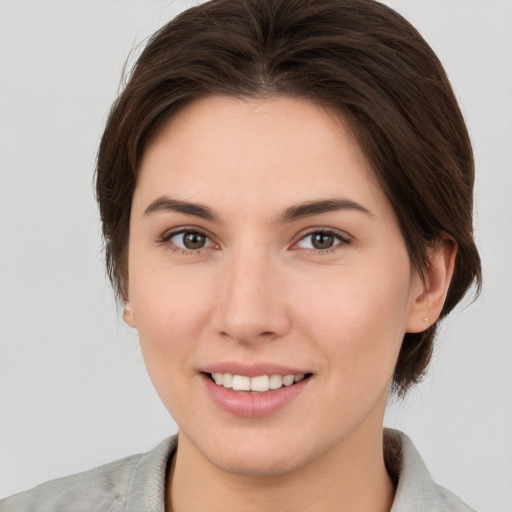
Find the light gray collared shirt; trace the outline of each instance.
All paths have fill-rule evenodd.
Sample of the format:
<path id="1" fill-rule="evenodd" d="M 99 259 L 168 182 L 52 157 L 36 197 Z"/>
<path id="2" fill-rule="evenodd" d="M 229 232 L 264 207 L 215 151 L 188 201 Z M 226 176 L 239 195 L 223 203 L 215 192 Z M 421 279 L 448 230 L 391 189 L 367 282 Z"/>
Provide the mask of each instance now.
<path id="1" fill-rule="evenodd" d="M 165 485 L 168 464 L 176 450 L 177 438 L 174 436 L 164 441 L 151 451 L 142 455 L 135 455 L 85 472 L 51 481 L 24 492 L 15 495 L 0 502 L 0 512 L 164 512 Z M 394 475 L 397 481 L 397 489 L 391 512 L 475 512 L 452 493 L 434 482 L 411 440 L 404 434 L 395 430 L 385 429 L 385 458 L 390 473 Z"/>

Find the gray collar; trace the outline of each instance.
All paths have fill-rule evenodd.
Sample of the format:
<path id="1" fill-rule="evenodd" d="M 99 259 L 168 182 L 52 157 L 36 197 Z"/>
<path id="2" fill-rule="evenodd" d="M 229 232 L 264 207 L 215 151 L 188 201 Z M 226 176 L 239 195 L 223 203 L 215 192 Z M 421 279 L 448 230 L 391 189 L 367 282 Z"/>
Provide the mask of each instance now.
<path id="1" fill-rule="evenodd" d="M 391 429 L 384 429 L 384 448 L 386 464 L 390 473 L 395 479 L 397 486 L 394 502 L 390 512 L 415 512 L 419 511 L 440 512 L 475 512 L 457 497 L 433 481 L 429 472 L 409 437 L 399 431 Z M 164 512 L 165 494 L 165 486 L 169 464 L 176 449 L 177 443 L 177 436 L 173 436 L 160 443 L 156 448 L 141 457 L 135 465 L 129 479 L 124 512 Z"/>
<path id="2" fill-rule="evenodd" d="M 168 467 L 177 446 L 177 435 L 163 441 L 154 449 L 141 457 L 132 470 L 128 483 L 124 512 L 165 512 L 165 488 L 167 477 Z"/>
<path id="3" fill-rule="evenodd" d="M 436 484 L 433 480 L 421 457 L 409 437 L 400 431 L 386 428 L 384 432 L 384 454 L 389 473 L 395 475 L 397 487 L 394 502 L 390 512 L 411 512 L 415 511 L 444 512 L 475 512 L 452 493 L 443 487 Z"/>

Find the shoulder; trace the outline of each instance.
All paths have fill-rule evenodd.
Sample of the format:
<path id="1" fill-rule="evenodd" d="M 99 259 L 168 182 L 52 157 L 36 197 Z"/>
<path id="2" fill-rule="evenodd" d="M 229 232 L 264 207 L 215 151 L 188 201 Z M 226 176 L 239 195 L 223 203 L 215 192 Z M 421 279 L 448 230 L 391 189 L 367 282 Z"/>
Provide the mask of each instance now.
<path id="1" fill-rule="evenodd" d="M 395 499 L 391 512 L 411 512 L 421 510 L 427 510 L 431 512 L 476 512 L 453 493 L 434 482 L 421 457 L 408 436 L 396 430 L 385 429 L 384 436 L 384 443 L 385 457 L 388 470 L 395 479 L 397 484 Z"/>
<path id="2" fill-rule="evenodd" d="M 166 470 L 168 461 L 175 449 L 177 439 L 173 437 L 165 440 L 154 449 L 146 454 L 134 455 L 85 472 L 53 480 L 0 501 L 0 512 L 69 512 L 103 511 L 116 512 L 145 509 L 145 504 L 151 502 L 156 505 L 152 510 L 158 510 L 158 506 L 163 503 Z"/>
<path id="3" fill-rule="evenodd" d="M 56 511 L 73 510 L 77 511 L 88 510 L 106 510 L 117 511 L 123 509 L 123 503 L 131 472 L 140 459 L 139 454 L 84 472 L 50 481 L 40 485 L 31 490 L 17 494 L 0 502 L 0 512 L 42 511 Z"/>

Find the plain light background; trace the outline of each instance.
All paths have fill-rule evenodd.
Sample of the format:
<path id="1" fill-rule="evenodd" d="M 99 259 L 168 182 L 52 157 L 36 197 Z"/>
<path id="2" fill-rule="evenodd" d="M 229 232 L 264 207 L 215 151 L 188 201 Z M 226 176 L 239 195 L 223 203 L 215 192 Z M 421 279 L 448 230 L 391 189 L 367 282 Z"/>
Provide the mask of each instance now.
<path id="1" fill-rule="evenodd" d="M 183 8 L 197 3 L 161 0 L 58 1 L 0 0 L 0 498 L 56 477 L 83 470 L 150 448 L 177 429 L 156 395 L 145 372 L 135 333 L 123 324 L 103 272 L 99 224 L 92 183 L 96 150 L 108 110 L 118 90 L 123 64 L 131 49 Z M 390 405 L 385 424 L 400 428 L 411 436 L 435 478 L 481 512 L 512 511 L 512 2 L 508 0 L 388 0 L 390 4 L 407 17 L 429 41 L 445 65 L 459 99 L 473 139 L 478 173 L 476 192 L 476 237 L 484 263 L 484 292 L 473 306 L 468 299 L 445 324 L 428 378 L 401 404 Z"/>

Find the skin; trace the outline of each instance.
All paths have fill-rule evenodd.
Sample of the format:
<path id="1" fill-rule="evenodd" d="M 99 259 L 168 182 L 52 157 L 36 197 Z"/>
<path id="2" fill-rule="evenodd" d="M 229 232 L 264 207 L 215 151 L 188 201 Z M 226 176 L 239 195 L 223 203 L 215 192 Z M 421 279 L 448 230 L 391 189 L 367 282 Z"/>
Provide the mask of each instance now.
<path id="1" fill-rule="evenodd" d="M 456 245 L 446 234 L 430 252 L 431 265 L 424 283 L 412 268 L 394 211 L 378 184 L 359 146 L 343 122 L 307 100 L 288 98 L 244 100 L 227 97 L 212 97 L 192 103 L 169 120 L 146 149 L 133 199 L 130 229 L 126 322 L 138 331 L 146 366 L 157 392 L 179 426 L 179 446 L 167 487 L 167 508 L 176 511 L 287 510 L 387 511 L 392 505 L 394 489 L 385 469 L 382 452 L 382 422 L 390 383 L 404 333 L 425 330 L 424 316 L 434 322 L 439 315 L 453 270 Z M 201 368 L 220 361 L 269 362 L 306 370 L 312 374 L 300 393 L 276 413 L 260 418 L 242 418 L 220 409 L 206 393 Z M 365 209 L 344 208 L 282 221 L 283 212 L 294 206 L 331 199 L 349 200 Z M 163 207 L 147 212 L 148 207 L 164 197 L 206 206 L 215 213 L 211 219 Z M 201 249 L 184 249 L 180 228 L 205 234 L 209 238 Z M 311 233 L 324 229 L 334 231 L 331 248 L 321 250 L 312 245 Z"/>

